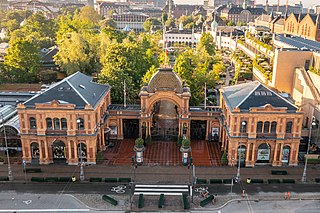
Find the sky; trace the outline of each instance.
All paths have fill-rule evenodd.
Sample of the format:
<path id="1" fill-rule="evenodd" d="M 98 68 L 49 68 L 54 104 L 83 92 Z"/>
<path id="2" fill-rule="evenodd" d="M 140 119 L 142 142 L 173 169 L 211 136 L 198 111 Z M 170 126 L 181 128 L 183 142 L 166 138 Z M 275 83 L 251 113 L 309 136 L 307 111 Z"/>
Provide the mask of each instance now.
<path id="1" fill-rule="evenodd" d="M 174 0 L 175 3 L 180 4 L 202 4 L 203 2 L 203 0 Z M 310 8 L 308 7 L 312 7 L 316 5 L 320 5 L 320 0 L 301 0 L 304 6 L 305 7 Z M 278 1 L 276 0 L 269 0 L 269 4 L 277 4 Z M 298 3 L 301 1 L 299 0 L 289 0 L 289 3 Z M 256 0 L 257 3 L 263 3 L 266 1 L 264 0 Z M 280 0 L 281 5 L 286 3 L 286 0 Z"/>

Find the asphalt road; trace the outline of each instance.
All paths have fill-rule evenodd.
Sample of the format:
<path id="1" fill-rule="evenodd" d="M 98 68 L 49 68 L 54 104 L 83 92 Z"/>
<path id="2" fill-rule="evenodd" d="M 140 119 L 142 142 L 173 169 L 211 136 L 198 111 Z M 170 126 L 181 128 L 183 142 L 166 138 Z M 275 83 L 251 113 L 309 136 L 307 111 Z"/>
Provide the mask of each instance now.
<path id="1" fill-rule="evenodd" d="M 319 212 L 320 206 L 319 201 L 308 201 L 303 200 L 299 201 L 271 201 L 249 202 L 244 201 L 242 202 L 233 202 L 229 204 L 225 207 L 219 210 L 209 211 L 190 211 L 196 213 L 228 213 L 232 212 L 241 213 L 280 213 L 278 212 L 285 213 L 315 213 Z"/>
<path id="2" fill-rule="evenodd" d="M 59 193 L 68 194 L 118 194 L 115 192 L 111 191 L 112 187 L 120 185 L 116 183 L 51 183 L 16 183 L 0 183 L 0 192 L 30 193 L 41 194 L 55 194 Z M 256 194 L 262 192 L 284 192 L 289 191 L 298 193 L 311 192 L 319 192 L 320 184 L 248 184 L 241 185 L 236 183 L 232 188 L 232 192 L 240 194 L 244 188 L 248 194 Z M 231 185 L 217 184 L 210 185 L 206 185 L 210 193 L 214 194 L 225 195 L 231 192 Z M 123 184 L 127 186 L 125 193 L 126 194 L 130 193 L 129 184 Z"/>

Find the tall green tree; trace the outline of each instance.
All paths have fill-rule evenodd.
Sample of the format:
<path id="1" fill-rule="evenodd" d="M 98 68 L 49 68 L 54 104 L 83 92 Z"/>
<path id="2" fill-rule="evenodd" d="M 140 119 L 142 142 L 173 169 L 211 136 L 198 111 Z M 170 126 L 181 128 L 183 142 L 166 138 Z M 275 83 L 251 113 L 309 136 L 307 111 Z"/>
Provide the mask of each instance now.
<path id="1" fill-rule="evenodd" d="M 203 33 L 197 46 L 197 49 L 201 51 L 204 50 L 211 56 L 213 56 L 215 52 L 215 46 L 213 38 L 211 34 L 209 33 Z"/>
<path id="2" fill-rule="evenodd" d="M 22 73 L 24 73 L 20 75 L 25 79 L 23 79 L 17 81 L 24 82 L 32 82 L 35 80 L 39 70 L 40 62 L 40 54 L 38 49 L 33 43 L 26 39 L 18 39 L 13 42 L 11 42 L 11 43 L 4 60 L 4 65 L 7 66 L 7 70 L 8 72 L 12 71 L 16 72 L 18 71 Z"/>
<path id="3" fill-rule="evenodd" d="M 150 17 L 151 18 L 147 18 L 145 22 L 143 23 L 143 27 L 145 32 L 150 32 L 151 30 L 156 28 L 156 27 L 161 25 L 161 23 L 158 19 Z"/>
<path id="4" fill-rule="evenodd" d="M 59 50 L 57 54 L 54 58 L 55 62 L 59 65 L 66 74 L 69 75 L 77 71 L 80 71 L 89 74 L 93 72 L 94 65 L 92 59 L 93 55 L 91 54 L 89 45 L 87 41 L 83 37 L 81 34 L 74 32 L 67 34 L 65 38 L 60 40 L 58 46 L 59 44 Z"/>

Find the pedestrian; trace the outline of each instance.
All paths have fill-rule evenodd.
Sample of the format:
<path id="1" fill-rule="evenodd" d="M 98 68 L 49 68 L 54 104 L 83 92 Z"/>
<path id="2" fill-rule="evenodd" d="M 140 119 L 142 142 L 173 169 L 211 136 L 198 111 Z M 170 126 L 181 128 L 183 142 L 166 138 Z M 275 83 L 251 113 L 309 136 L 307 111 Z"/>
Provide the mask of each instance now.
<path id="1" fill-rule="evenodd" d="M 76 182 L 76 177 L 74 176 L 72 176 L 71 180 L 73 181 L 71 182 Z"/>
<path id="2" fill-rule="evenodd" d="M 289 191 L 288 190 L 287 195 L 287 196 L 289 200 L 291 196 L 291 192 Z"/>
<path id="3" fill-rule="evenodd" d="M 286 191 L 284 194 L 284 199 L 287 200 L 288 195 Z"/>

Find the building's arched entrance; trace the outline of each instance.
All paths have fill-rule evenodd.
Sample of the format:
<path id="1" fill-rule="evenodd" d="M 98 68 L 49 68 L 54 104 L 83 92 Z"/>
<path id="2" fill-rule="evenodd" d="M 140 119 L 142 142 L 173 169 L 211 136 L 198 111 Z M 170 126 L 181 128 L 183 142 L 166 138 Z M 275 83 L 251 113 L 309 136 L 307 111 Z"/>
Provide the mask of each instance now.
<path id="1" fill-rule="evenodd" d="M 31 154 L 31 158 L 32 156 L 31 163 L 34 164 L 38 164 L 39 162 L 40 155 L 39 144 L 37 142 L 33 142 L 30 144 Z"/>
<path id="2" fill-rule="evenodd" d="M 66 163 L 66 148 L 64 142 L 60 141 L 57 141 L 53 142 L 52 146 L 52 150 L 53 162 L 56 163 Z"/>
<path id="3" fill-rule="evenodd" d="M 285 165 L 289 164 L 290 156 L 290 151 L 291 151 L 289 146 L 284 146 L 282 152 L 282 164 L 286 164 Z"/>
<path id="4" fill-rule="evenodd" d="M 88 161 L 87 160 L 87 148 L 85 143 L 79 143 L 78 146 L 78 161 L 81 162 L 81 160 L 84 162 Z"/>
<path id="5" fill-rule="evenodd" d="M 176 106 L 173 102 L 166 100 L 160 100 L 153 105 L 152 114 L 152 120 L 151 135 L 153 140 L 157 140 L 176 141 L 178 137 L 179 129 L 178 106 Z"/>
<path id="6" fill-rule="evenodd" d="M 123 133 L 124 139 L 135 139 L 139 137 L 139 119 L 123 119 Z"/>
<path id="7" fill-rule="evenodd" d="M 246 150 L 246 146 L 242 145 L 241 144 L 238 148 L 238 159 L 236 160 L 239 160 L 239 154 L 240 156 L 240 165 L 241 167 L 245 167 Z"/>
<path id="8" fill-rule="evenodd" d="M 266 143 L 261 144 L 258 148 L 257 155 L 257 163 L 269 163 L 270 157 L 270 146 Z"/>
<path id="9" fill-rule="evenodd" d="M 190 136 L 191 140 L 205 140 L 206 134 L 206 130 L 207 122 L 202 120 L 191 120 L 191 129 Z"/>

